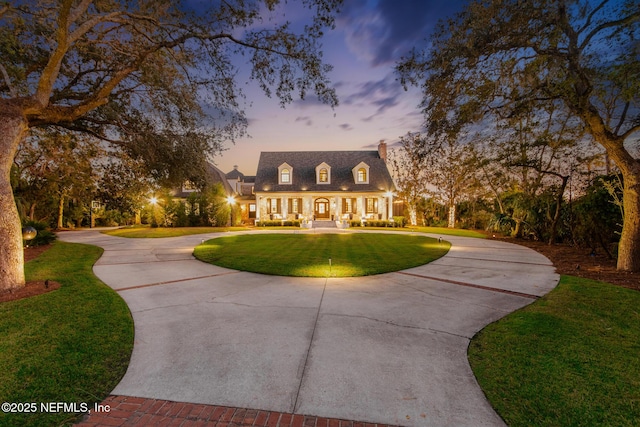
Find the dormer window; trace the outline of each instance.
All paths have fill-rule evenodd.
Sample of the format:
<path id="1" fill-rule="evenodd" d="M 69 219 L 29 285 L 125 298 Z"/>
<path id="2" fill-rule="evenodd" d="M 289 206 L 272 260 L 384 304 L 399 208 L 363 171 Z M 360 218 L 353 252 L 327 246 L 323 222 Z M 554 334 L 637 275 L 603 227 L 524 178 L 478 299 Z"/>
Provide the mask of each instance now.
<path id="1" fill-rule="evenodd" d="M 316 172 L 316 184 L 331 184 L 331 167 L 327 163 L 323 162 L 315 168 Z"/>
<path id="2" fill-rule="evenodd" d="M 361 162 L 353 168 L 352 171 L 355 183 L 358 184 L 369 184 L 369 180 L 370 170 L 369 165 L 363 162 Z"/>
<path id="3" fill-rule="evenodd" d="M 286 163 L 284 163 L 278 167 L 278 184 L 281 185 L 288 185 L 292 183 L 292 176 L 293 168 L 289 165 Z"/>
<path id="4" fill-rule="evenodd" d="M 286 169 L 282 169 L 281 174 L 281 182 L 284 183 L 290 183 L 290 170 L 285 168 Z"/>

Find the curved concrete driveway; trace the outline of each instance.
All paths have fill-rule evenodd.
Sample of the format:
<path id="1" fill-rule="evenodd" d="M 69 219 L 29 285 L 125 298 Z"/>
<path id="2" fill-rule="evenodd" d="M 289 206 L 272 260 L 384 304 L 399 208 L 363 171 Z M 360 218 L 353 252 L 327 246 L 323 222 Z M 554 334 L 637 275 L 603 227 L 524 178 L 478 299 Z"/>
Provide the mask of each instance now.
<path id="1" fill-rule="evenodd" d="M 199 262 L 192 257 L 192 248 L 203 240 L 220 235 L 213 234 L 160 239 L 132 239 L 112 237 L 91 231 L 61 233 L 61 240 L 99 245 L 106 250 L 93 269 L 98 277 L 120 293 L 129 306 L 135 322 L 135 344 L 129 369 L 113 394 L 240 407 L 411 426 L 504 426 L 485 398 L 470 369 L 466 354 L 470 338 L 486 325 L 535 300 L 555 287 L 559 279 L 552 264 L 543 256 L 527 248 L 499 241 L 443 236 L 453 244 L 448 255 L 430 264 L 400 272 L 357 278 L 297 278 L 269 276 L 231 270 Z"/>

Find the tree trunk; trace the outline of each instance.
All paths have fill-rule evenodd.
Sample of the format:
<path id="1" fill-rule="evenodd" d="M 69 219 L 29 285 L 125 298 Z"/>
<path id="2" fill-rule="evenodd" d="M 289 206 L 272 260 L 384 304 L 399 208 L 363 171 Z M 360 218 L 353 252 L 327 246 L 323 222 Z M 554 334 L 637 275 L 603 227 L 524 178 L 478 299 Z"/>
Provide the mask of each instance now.
<path id="1" fill-rule="evenodd" d="M 455 228 L 456 208 L 455 202 L 449 205 L 448 222 L 448 228 Z"/>
<path id="2" fill-rule="evenodd" d="M 623 207 L 624 211 L 622 232 L 618 248 L 618 255 L 617 268 L 624 271 L 639 272 L 640 268 L 640 160 L 633 157 L 624 147 L 624 139 L 613 134 L 607 130 L 601 118 L 591 110 L 587 110 L 584 116 L 585 122 L 594 138 L 599 143 L 605 148 L 611 160 L 615 162 L 622 174 L 624 182 L 623 193 Z"/>
<path id="3" fill-rule="evenodd" d="M 555 211 L 550 228 L 550 235 L 548 245 L 552 245 L 556 243 L 557 235 L 557 230 L 561 214 L 561 210 L 563 198 L 564 193 L 568 182 L 569 176 L 562 176 L 562 184 L 559 190 L 558 194 L 556 198 L 556 202 Z"/>
<path id="4" fill-rule="evenodd" d="M 64 194 L 63 192 L 60 196 L 58 208 L 58 210 L 57 229 L 62 229 L 64 225 L 63 223 L 64 203 Z"/>
<path id="5" fill-rule="evenodd" d="M 417 225 L 417 209 L 415 205 L 408 205 L 407 209 L 409 214 L 409 219 L 410 223 L 413 227 Z"/>
<path id="6" fill-rule="evenodd" d="M 515 219 L 514 217 L 515 225 L 510 235 L 513 238 L 520 238 L 522 220 L 520 219 Z"/>
<path id="7" fill-rule="evenodd" d="M 640 271 L 640 162 L 638 162 L 634 173 L 623 173 L 624 186 L 623 193 L 623 204 L 624 210 L 623 227 L 618 248 L 618 252 L 617 269 L 622 270 L 636 272 Z"/>
<path id="8" fill-rule="evenodd" d="M 27 120 L 20 112 L 3 104 L 0 116 L 0 292 L 14 290 L 25 286 L 24 266 L 24 255 L 20 217 L 15 203 L 10 182 L 10 172 L 18 146 L 27 131 Z"/>

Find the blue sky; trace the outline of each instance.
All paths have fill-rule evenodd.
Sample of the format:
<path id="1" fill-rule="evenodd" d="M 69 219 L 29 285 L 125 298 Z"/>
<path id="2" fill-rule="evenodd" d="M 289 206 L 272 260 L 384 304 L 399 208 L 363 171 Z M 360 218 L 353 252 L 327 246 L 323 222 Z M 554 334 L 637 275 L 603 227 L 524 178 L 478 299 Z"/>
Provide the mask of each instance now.
<path id="1" fill-rule="evenodd" d="M 414 46 L 423 47 L 428 44 L 428 37 L 439 19 L 455 13 L 465 2 L 461 0 L 347 0 L 338 15 L 336 29 L 326 34 L 323 40 L 325 60 L 335 67 L 330 75 L 341 104 L 333 110 L 328 106 L 320 104 L 310 97 L 303 101 L 295 101 L 284 109 L 280 108 L 277 99 L 269 99 L 252 84 L 246 86 L 247 103 L 245 111 L 249 120 L 249 137 L 237 140 L 235 145 L 227 144 L 227 150 L 214 158 L 214 162 L 225 172 L 231 171 L 236 164 L 245 175 L 255 175 L 260 151 L 315 150 L 350 150 L 373 149 L 381 139 L 391 144 L 409 131 L 418 131 L 423 120 L 418 109 L 421 94 L 415 89 L 406 92 L 398 82 L 394 70 L 395 63 Z M 300 15 L 293 0 L 287 7 L 287 19 L 293 20 Z"/>

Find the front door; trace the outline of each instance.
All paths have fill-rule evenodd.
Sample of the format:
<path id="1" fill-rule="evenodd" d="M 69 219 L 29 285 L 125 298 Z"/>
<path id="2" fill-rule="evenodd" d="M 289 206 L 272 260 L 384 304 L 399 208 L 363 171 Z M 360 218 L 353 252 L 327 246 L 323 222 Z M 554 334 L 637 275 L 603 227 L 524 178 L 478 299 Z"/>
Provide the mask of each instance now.
<path id="1" fill-rule="evenodd" d="M 326 219 L 330 219 L 329 207 L 329 203 L 328 199 L 320 198 L 321 199 L 316 199 L 314 205 L 314 209 L 315 219 L 319 220 Z"/>

